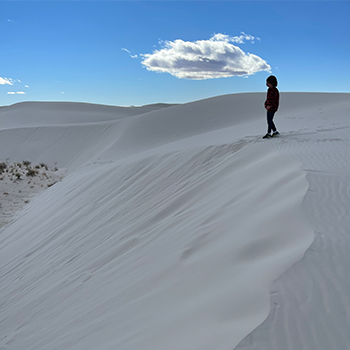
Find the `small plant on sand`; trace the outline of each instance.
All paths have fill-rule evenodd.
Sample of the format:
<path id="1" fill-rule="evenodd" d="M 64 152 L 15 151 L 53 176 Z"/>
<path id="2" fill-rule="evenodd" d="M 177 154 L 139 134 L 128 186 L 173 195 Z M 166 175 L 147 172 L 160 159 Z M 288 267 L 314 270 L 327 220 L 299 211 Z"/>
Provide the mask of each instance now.
<path id="1" fill-rule="evenodd" d="M 23 162 L 23 166 L 24 165 L 27 167 L 29 167 L 31 163 L 32 162 L 23 160 L 22 164 Z"/>
<path id="2" fill-rule="evenodd" d="M 26 176 L 30 176 L 33 177 L 37 175 L 38 173 L 38 171 L 34 169 L 30 168 L 27 168 L 28 172 L 27 170 Z"/>
<path id="3" fill-rule="evenodd" d="M 15 175 L 19 181 L 20 178 L 21 179 L 22 174 L 21 174 L 17 172 Z"/>
<path id="4" fill-rule="evenodd" d="M 4 172 L 4 171 L 7 167 L 7 164 L 3 162 L 1 163 L 0 164 L 0 174 Z"/>

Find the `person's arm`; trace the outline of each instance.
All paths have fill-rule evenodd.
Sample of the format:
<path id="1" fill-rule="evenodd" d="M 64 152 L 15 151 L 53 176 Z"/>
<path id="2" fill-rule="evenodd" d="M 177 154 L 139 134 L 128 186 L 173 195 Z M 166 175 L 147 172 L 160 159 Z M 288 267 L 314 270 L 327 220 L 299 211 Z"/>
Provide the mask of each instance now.
<path id="1" fill-rule="evenodd" d="M 269 87 L 267 94 L 267 98 L 264 105 L 265 105 L 265 109 L 268 110 L 271 108 L 271 90 Z"/>

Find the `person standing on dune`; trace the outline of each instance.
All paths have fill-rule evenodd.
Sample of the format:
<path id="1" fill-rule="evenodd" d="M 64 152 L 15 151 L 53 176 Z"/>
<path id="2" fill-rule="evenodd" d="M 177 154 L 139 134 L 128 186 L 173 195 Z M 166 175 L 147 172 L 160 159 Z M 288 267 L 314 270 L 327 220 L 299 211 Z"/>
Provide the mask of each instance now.
<path id="1" fill-rule="evenodd" d="M 266 81 L 266 85 L 268 88 L 267 94 L 267 98 L 264 104 L 265 108 L 267 111 L 267 119 L 268 129 L 267 134 L 263 137 L 264 139 L 274 137 L 279 135 L 279 134 L 273 121 L 274 116 L 278 109 L 279 105 L 279 92 L 277 88 L 278 82 L 277 83 L 277 78 L 272 75 L 268 77 Z"/>

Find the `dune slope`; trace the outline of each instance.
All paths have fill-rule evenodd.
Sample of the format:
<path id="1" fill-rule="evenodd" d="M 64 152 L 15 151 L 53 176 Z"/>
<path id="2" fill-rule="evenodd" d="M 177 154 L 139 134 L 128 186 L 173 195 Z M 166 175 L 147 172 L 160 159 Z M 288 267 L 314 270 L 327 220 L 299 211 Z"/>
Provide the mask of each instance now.
<path id="1" fill-rule="evenodd" d="M 287 348 L 329 349 L 335 344 L 345 346 L 350 344 L 346 330 L 350 322 L 342 310 L 349 308 L 349 286 L 339 262 L 347 266 L 346 247 L 349 243 L 346 227 L 349 213 L 348 160 L 349 94 L 308 94 L 285 93 L 280 97 L 284 103 L 275 120 L 282 134 L 279 139 L 261 140 L 265 123 L 261 106 L 265 94 L 229 95 L 150 111 L 146 109 L 124 113 L 106 111 L 106 107 L 69 106 L 71 117 L 65 114 L 66 104 L 55 104 L 52 115 L 48 104 L 38 120 L 24 121 L 26 108 L 12 112 L 16 125 L 10 125 L 8 114 L 12 107 L 6 108 L 4 119 L 0 108 L 0 126 L 1 158 L 54 162 L 69 172 L 65 178 L 39 195 L 0 230 L 0 257 L 1 347 L 5 349 L 132 349 L 139 348 L 157 350 L 173 348 L 188 349 L 276 349 Z M 320 310 L 313 314 L 322 318 L 316 326 L 303 319 L 307 309 Z M 327 325 L 337 319 L 337 341 L 333 340 L 335 328 Z M 324 278 L 319 266 L 322 262 L 328 265 Z M 341 242 L 344 254 L 333 254 Z M 321 284 L 314 299 L 308 294 Z M 329 236 L 326 221 L 333 227 Z M 328 319 L 330 307 L 336 311 Z M 319 332 L 325 340 L 322 344 L 318 338 Z M 307 322 L 313 333 L 307 333 Z"/>

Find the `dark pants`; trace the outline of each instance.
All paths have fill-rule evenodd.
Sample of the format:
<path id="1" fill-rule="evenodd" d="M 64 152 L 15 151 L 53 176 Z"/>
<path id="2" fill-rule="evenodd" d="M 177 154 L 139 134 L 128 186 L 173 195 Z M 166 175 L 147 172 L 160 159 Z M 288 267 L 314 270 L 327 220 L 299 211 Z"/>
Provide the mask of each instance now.
<path id="1" fill-rule="evenodd" d="M 274 116 L 275 112 L 276 111 L 267 111 L 267 119 L 268 129 L 268 133 L 271 133 L 271 131 L 275 132 L 277 130 L 275 125 L 273 121 Z"/>

